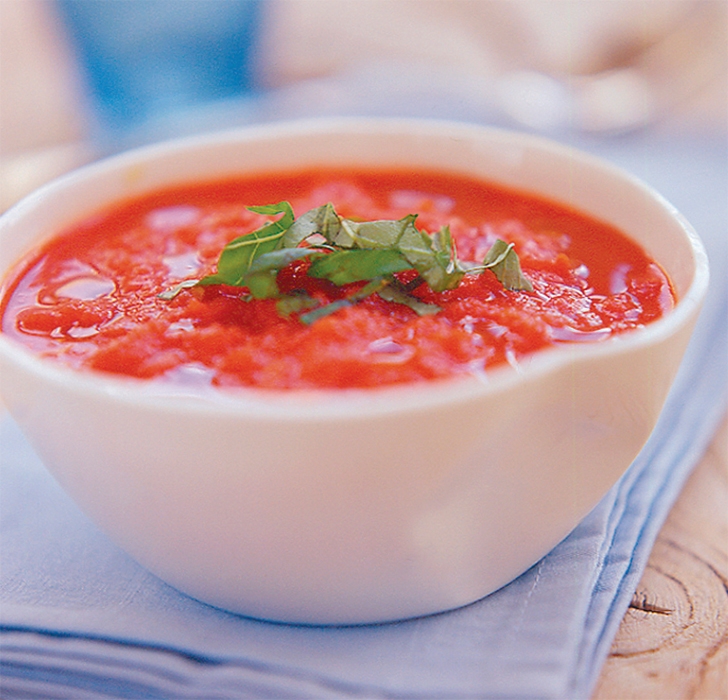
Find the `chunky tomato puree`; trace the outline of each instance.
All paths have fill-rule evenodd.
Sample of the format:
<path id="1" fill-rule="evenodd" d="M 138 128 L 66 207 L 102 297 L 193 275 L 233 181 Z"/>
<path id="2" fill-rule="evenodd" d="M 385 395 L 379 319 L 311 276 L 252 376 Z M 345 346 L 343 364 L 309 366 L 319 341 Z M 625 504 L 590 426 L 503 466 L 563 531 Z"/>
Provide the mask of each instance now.
<path id="1" fill-rule="evenodd" d="M 315 170 L 178 186 L 119 203 L 62 232 L 22 262 L 9 279 L 2 302 L 2 331 L 40 354 L 76 368 L 182 383 L 279 389 L 365 387 L 414 382 L 481 372 L 505 362 L 516 366 L 524 356 L 555 344 L 597 342 L 652 322 L 673 307 L 674 296 L 664 271 L 621 231 L 560 204 L 458 175 L 391 171 Z M 466 276 L 456 289 L 436 293 L 423 283 L 411 294 L 442 309 L 437 314 L 419 315 L 411 308 L 373 295 L 305 326 L 295 314 L 281 315 L 274 299 L 245 300 L 244 289 L 219 285 L 184 289 L 169 300 L 158 295 L 182 281 L 214 273 L 219 253 L 229 241 L 272 220 L 246 208 L 288 200 L 297 215 L 330 201 L 341 216 L 366 220 L 397 219 L 416 212 L 416 226 L 431 233 L 449 223 L 460 260 L 480 262 L 497 237 L 513 245 L 534 291 L 507 291 L 490 271 Z M 348 295 L 352 290 L 306 275 L 307 261 L 298 261 L 278 273 L 277 284 L 286 294 L 304 291 L 322 304 Z"/>

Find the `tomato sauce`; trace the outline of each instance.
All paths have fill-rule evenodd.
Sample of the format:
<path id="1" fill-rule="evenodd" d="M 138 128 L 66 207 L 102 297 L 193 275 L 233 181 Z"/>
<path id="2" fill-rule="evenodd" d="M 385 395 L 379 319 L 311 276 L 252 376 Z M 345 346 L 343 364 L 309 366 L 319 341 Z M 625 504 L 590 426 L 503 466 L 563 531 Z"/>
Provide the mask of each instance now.
<path id="1" fill-rule="evenodd" d="M 673 307 L 675 297 L 665 273 L 640 247 L 615 228 L 558 203 L 463 176 L 444 173 L 321 169 L 177 186 L 121 202 L 63 231 L 19 264 L 12 273 L 0 306 L 3 332 L 43 355 L 76 368 L 178 383 L 281 389 L 374 387 L 478 373 L 505 362 L 515 365 L 526 355 L 558 343 L 599 342 L 654 321 Z M 259 227 L 269 220 L 245 207 L 289 200 L 297 216 L 330 200 L 342 216 L 366 220 L 399 218 L 416 212 L 418 227 L 432 233 L 448 223 L 461 260 L 480 262 L 497 237 L 513 244 L 534 291 L 506 291 L 491 272 L 466 276 L 456 289 L 437 294 L 422 284 L 412 294 L 443 309 L 435 315 L 420 316 L 407 307 L 373 295 L 306 326 L 295 315 L 281 316 L 273 299 L 244 301 L 240 289 L 218 285 L 184 290 L 168 301 L 158 295 L 181 281 L 213 273 L 222 248 L 234 238 Z M 322 303 L 344 297 L 351 290 L 306 276 L 307 262 L 297 262 L 277 274 L 281 291 L 303 290 Z"/>

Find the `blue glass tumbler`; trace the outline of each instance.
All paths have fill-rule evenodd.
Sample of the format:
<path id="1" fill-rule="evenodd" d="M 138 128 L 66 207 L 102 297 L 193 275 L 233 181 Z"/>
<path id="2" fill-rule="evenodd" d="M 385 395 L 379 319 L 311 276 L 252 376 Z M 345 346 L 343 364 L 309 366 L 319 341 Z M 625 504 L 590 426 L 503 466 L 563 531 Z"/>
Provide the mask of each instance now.
<path id="1" fill-rule="evenodd" d="M 256 41 L 259 31 L 262 0 L 56 0 L 59 16 L 75 49 L 82 76 L 85 80 L 95 127 L 103 138 L 117 140 L 150 140 L 141 134 L 163 134 L 162 124 L 166 124 L 170 134 L 186 129 L 177 127 L 192 113 L 197 114 L 197 126 L 203 124 L 205 107 L 238 101 L 242 103 L 256 91 Z"/>

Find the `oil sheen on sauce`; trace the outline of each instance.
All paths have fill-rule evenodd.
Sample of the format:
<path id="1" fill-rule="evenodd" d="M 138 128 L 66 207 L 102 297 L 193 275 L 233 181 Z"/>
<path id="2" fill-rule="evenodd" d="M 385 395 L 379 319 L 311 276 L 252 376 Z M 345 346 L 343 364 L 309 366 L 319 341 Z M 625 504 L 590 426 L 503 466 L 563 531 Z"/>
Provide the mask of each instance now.
<path id="1" fill-rule="evenodd" d="M 674 295 L 664 271 L 621 231 L 560 204 L 463 176 L 435 172 L 318 170 L 187 184 L 120 202 L 61 232 L 22 261 L 11 272 L 1 304 L 2 331 L 42 355 L 76 368 L 184 384 L 277 389 L 358 388 L 416 382 L 482 372 L 500 364 L 518 365 L 525 356 L 555 344 L 601 342 L 654 321 L 674 306 Z M 221 250 L 229 241 L 262 225 L 267 219 L 245 208 L 285 200 L 292 203 L 297 216 L 330 200 L 342 216 L 366 220 L 399 218 L 416 212 L 418 227 L 432 233 L 448 223 L 461 260 L 480 262 L 497 237 L 513 244 L 534 291 L 506 291 L 491 272 L 467 276 L 456 289 L 436 294 L 423 284 L 413 294 L 442 308 L 438 314 L 420 316 L 408 307 L 373 296 L 308 325 L 279 313 L 274 300 L 243 301 L 240 289 L 217 286 L 185 290 L 169 301 L 157 296 L 181 281 L 212 273 Z M 351 290 L 306 276 L 306 262 L 297 262 L 278 274 L 281 291 L 303 290 L 323 302 L 339 299 Z"/>

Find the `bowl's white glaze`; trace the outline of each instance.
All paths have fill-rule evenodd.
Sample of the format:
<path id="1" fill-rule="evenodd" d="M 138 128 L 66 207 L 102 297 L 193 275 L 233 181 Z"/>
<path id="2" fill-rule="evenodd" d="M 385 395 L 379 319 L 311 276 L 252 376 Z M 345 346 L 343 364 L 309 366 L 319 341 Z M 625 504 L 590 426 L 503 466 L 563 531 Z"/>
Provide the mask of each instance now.
<path id="1" fill-rule="evenodd" d="M 690 227 L 670 205 L 634 178 L 594 158 L 541 139 L 459 124 L 394 120 L 328 120 L 253 128 L 159 145 L 118 156 L 70 174 L 31 195 L 0 219 L 0 274 L 37 243 L 82 216 L 117 199 L 176 182 L 318 164 L 353 164 L 439 168 L 482 177 L 558 199 L 618 226 L 643 245 L 668 270 L 680 299 L 673 313 L 643 329 L 599 344 L 564 347 L 536 354 L 517 372 L 509 367 L 491 372 L 485 381 L 474 378 L 413 387 L 345 392 L 275 393 L 244 391 L 193 396 L 144 383 L 73 371 L 39 358 L 0 334 L 0 391 L 9 409 L 53 475 L 94 521 L 144 566 L 192 596 L 233 611 L 269 619 L 313 623 L 357 623 L 397 619 L 445 610 L 472 602 L 505 584 L 541 558 L 585 516 L 630 464 L 654 426 L 707 290 L 706 253 Z"/>

